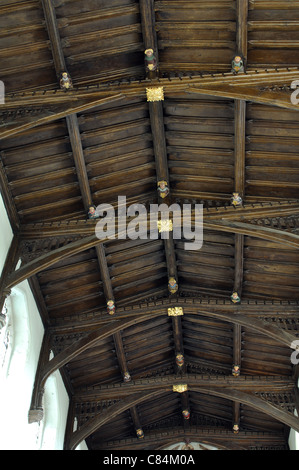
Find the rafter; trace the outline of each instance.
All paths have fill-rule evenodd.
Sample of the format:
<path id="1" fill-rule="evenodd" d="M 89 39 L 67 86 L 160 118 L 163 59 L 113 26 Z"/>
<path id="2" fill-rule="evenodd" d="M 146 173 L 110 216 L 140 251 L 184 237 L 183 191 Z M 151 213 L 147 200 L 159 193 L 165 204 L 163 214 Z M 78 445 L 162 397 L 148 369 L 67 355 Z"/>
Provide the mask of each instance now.
<path id="1" fill-rule="evenodd" d="M 77 115 L 73 114 L 66 118 L 67 125 L 74 159 L 80 188 L 85 211 L 87 214 L 88 208 L 92 203 L 92 197 L 90 189 L 84 156 Z"/>
<path id="2" fill-rule="evenodd" d="M 0 115 L 1 119 L 0 130 L 0 140 L 2 140 L 24 132 L 30 129 L 53 122 L 73 114 L 76 114 L 103 105 L 117 101 L 124 97 L 122 94 L 117 94 L 108 98 L 93 100 L 95 101 L 78 100 L 74 106 L 67 104 L 57 105 L 35 109 L 35 107 L 13 108 L 6 112 L 2 112 Z"/>
<path id="3" fill-rule="evenodd" d="M 99 414 L 87 421 L 79 430 L 74 432 L 71 436 L 67 436 L 66 449 L 70 450 L 75 449 L 79 443 L 97 430 L 107 422 L 127 409 L 132 405 L 136 406 L 150 399 L 157 397 L 166 390 L 172 391 L 172 386 L 161 385 L 151 389 L 151 391 L 143 391 L 124 398 L 116 404 L 109 407 Z M 228 387 L 219 389 L 214 386 L 202 385 L 200 387 L 196 386 L 189 387 L 194 391 L 239 402 L 249 406 L 274 418 L 298 431 L 299 429 L 299 419 L 292 414 L 287 412 L 282 408 L 280 408 L 252 393 L 247 392 Z"/>
<path id="4" fill-rule="evenodd" d="M 101 278 L 103 282 L 103 286 L 106 302 L 110 300 L 114 300 L 114 296 L 112 284 L 110 277 L 105 251 L 104 245 L 100 245 L 96 247 L 96 251 L 101 274 Z M 116 354 L 123 379 L 125 379 L 127 373 L 129 375 L 129 370 L 124 349 L 121 331 L 116 331 L 113 335 L 113 342 L 114 340 Z M 136 430 L 141 427 L 137 410 L 134 406 L 130 408 L 131 416 Z"/>
<path id="5" fill-rule="evenodd" d="M 11 288 L 26 279 L 48 267 L 52 266 L 56 263 L 73 255 L 81 252 L 105 242 L 107 239 L 99 239 L 95 234 L 70 243 L 68 245 L 55 249 L 48 253 L 42 255 L 12 273 L 8 277 L 6 287 Z M 203 229 L 216 230 L 216 231 L 233 233 L 246 235 L 283 244 L 290 247 L 298 249 L 299 245 L 299 234 L 293 233 L 275 228 L 229 220 L 214 220 L 210 222 L 203 222 Z M 116 228 L 116 232 L 120 238 L 126 233 L 126 228 L 118 233 Z M 89 231 L 94 232 L 94 226 L 90 226 Z M 150 230 L 150 220 L 148 223 L 148 230 Z M 84 229 L 86 230 L 86 225 Z"/>
<path id="6" fill-rule="evenodd" d="M 223 221 L 229 220 L 234 221 L 247 221 L 252 219 L 256 219 L 295 216 L 299 216 L 299 203 L 296 199 L 291 201 L 285 200 L 277 202 L 246 203 L 241 207 L 234 208 L 230 206 L 203 208 L 203 223 L 207 223 L 220 220 Z M 24 239 L 30 240 L 31 239 L 35 240 L 54 236 L 75 235 L 86 236 L 94 234 L 96 222 L 83 220 L 65 220 L 57 222 L 47 222 L 27 224 L 22 225 L 20 229 L 20 236 Z M 131 220 L 128 217 L 127 223 Z"/>
<path id="7" fill-rule="evenodd" d="M 275 314 L 279 316 L 287 315 L 288 317 L 292 314 L 296 316 L 299 308 L 297 304 L 288 306 L 284 303 L 263 302 L 259 303 L 246 302 L 237 306 L 227 302 L 204 302 L 197 299 L 186 298 L 188 299 L 175 299 L 153 302 L 139 307 L 135 305 L 131 307 L 118 308 L 117 320 L 112 320 L 103 326 L 93 326 L 93 330 L 85 337 L 77 341 L 53 358 L 46 366 L 43 374 L 44 380 L 56 369 L 61 367 L 82 352 L 93 345 L 97 341 L 112 335 L 134 324 L 142 322 L 157 316 L 168 315 L 168 308 L 172 308 L 176 306 L 183 308 L 185 314 L 206 316 L 241 325 L 263 334 L 291 348 L 295 347 L 293 343 L 296 339 L 296 335 L 283 329 L 272 322 L 262 320 L 268 316 L 272 318 Z"/>
<path id="8" fill-rule="evenodd" d="M 56 15 L 55 8 L 52 0 L 42 0 L 42 5 L 48 33 L 50 41 L 55 69 L 56 71 L 57 77 L 58 79 L 61 72 L 66 71 L 66 65 L 62 47 Z"/>
<path id="9" fill-rule="evenodd" d="M 234 105 L 234 141 L 235 163 L 235 184 L 234 188 L 235 192 L 239 194 L 244 202 L 245 196 L 245 164 L 246 150 L 245 146 L 246 136 L 246 100 L 235 100 Z M 237 54 L 241 56 L 246 68 L 247 56 L 247 45 L 248 39 L 247 34 L 248 24 L 247 26 L 248 10 L 248 0 L 237 0 L 236 5 L 237 16 L 236 27 L 236 38 Z M 241 298 L 243 283 L 243 270 L 244 248 L 244 234 L 235 234 L 235 267 L 234 290 Z M 233 352 L 233 367 L 238 366 L 241 370 L 242 327 L 239 325 L 234 324 Z M 240 402 L 233 402 L 233 425 L 240 425 Z"/>
<path id="10" fill-rule="evenodd" d="M 74 159 L 81 193 L 85 211 L 87 213 L 89 208 L 93 203 L 92 198 L 85 161 L 77 114 L 73 113 L 66 116 L 66 120 Z M 59 78 L 61 73 L 66 70 L 66 66 L 61 43 L 56 17 L 55 8 L 51 0 L 43 0 L 43 6 L 52 47 L 52 51 L 57 77 Z M 104 246 L 102 244 L 95 247 L 97 255 L 106 301 L 114 300 L 113 291 L 106 259 Z M 127 365 L 122 341 L 121 332 L 117 331 L 113 335 L 118 361 L 123 377 L 127 372 Z M 132 406 L 132 420 L 138 422 L 137 410 Z"/>

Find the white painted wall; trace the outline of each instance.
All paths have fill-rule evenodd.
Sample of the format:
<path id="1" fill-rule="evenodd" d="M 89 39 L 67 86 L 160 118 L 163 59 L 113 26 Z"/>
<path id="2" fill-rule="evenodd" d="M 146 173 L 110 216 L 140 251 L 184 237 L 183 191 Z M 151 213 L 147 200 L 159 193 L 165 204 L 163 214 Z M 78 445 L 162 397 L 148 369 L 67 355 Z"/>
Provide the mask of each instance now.
<path id="1" fill-rule="evenodd" d="M 2 273 L 2 270 L 5 262 L 6 256 L 8 250 L 13 237 L 13 233 L 9 222 L 4 204 L 1 195 L 0 196 L 0 273 Z"/>

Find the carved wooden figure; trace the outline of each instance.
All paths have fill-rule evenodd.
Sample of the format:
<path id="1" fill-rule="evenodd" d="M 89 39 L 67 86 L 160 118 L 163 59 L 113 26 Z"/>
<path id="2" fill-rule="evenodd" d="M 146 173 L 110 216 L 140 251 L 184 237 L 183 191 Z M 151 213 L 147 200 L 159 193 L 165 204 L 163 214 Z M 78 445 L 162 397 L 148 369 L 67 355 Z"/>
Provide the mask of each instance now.
<path id="1" fill-rule="evenodd" d="M 161 180 L 163 181 L 159 181 L 157 185 L 157 188 L 159 196 L 164 199 L 165 198 L 167 197 L 169 193 L 169 189 L 167 181 Z"/>
<path id="2" fill-rule="evenodd" d="M 238 55 L 232 59 L 232 69 L 233 73 L 245 72 L 244 71 L 244 63 L 242 57 L 241 57 Z"/>
<path id="3" fill-rule="evenodd" d="M 60 81 L 60 85 L 61 89 L 67 90 L 73 88 L 72 80 L 70 76 L 67 72 L 63 72 L 61 75 Z"/>
<path id="4" fill-rule="evenodd" d="M 233 292 L 231 296 L 231 301 L 234 303 L 240 303 L 240 299 L 241 300 L 237 292 Z"/>
<path id="5" fill-rule="evenodd" d="M 232 369 L 232 374 L 235 378 L 236 377 L 240 376 L 240 366 L 238 365 L 234 365 Z"/>
<path id="6" fill-rule="evenodd" d="M 178 367 L 182 367 L 184 364 L 184 358 L 183 354 L 177 354 L 176 357 L 176 363 Z"/>
<path id="7" fill-rule="evenodd" d="M 242 198 L 239 193 L 235 192 L 233 192 L 231 200 L 231 204 L 236 207 L 237 206 L 241 206 L 243 201 L 242 202 Z"/>
<path id="8" fill-rule="evenodd" d="M 239 432 L 239 425 L 238 424 L 234 424 L 233 427 L 233 432 L 234 434 L 238 434 Z"/>
<path id="9" fill-rule="evenodd" d="M 183 409 L 182 414 L 185 420 L 189 420 L 190 418 L 190 411 L 188 410 L 184 410 Z"/>
<path id="10" fill-rule="evenodd" d="M 168 289 L 171 294 L 172 294 L 176 293 L 178 289 L 178 285 L 176 279 L 174 277 L 170 277 L 169 280 L 168 285 Z"/>
<path id="11" fill-rule="evenodd" d="M 115 313 L 115 305 L 114 300 L 108 300 L 107 303 L 107 310 L 110 315 L 114 315 Z"/>
<path id="12" fill-rule="evenodd" d="M 88 218 L 91 219 L 97 219 L 99 217 L 96 212 L 96 206 L 92 205 L 90 205 L 88 211 Z"/>
<path id="13" fill-rule="evenodd" d="M 154 50 L 150 48 L 144 51 L 145 57 L 145 61 L 146 69 L 149 71 L 153 71 L 157 70 L 157 62 L 156 58 L 154 54 Z"/>
<path id="14" fill-rule="evenodd" d="M 136 431 L 136 436 L 137 434 L 138 439 L 143 439 L 144 437 L 144 433 L 142 429 L 140 428 L 139 427 Z"/>

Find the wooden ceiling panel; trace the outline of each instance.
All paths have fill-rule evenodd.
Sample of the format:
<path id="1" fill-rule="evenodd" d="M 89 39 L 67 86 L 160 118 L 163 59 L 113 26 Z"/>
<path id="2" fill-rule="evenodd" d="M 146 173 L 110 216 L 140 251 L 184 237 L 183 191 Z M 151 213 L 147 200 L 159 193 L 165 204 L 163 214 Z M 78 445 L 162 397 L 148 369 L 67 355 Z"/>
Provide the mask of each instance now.
<path id="1" fill-rule="evenodd" d="M 95 390 L 100 385 L 106 384 L 121 383 L 122 379 L 122 375 L 115 347 L 115 341 L 113 336 L 108 336 L 106 339 L 98 341 L 94 346 L 88 348 L 83 352 L 78 355 L 65 366 L 73 387 L 76 394 L 83 394 Z M 104 363 L 106 367 L 102 367 Z"/>
<path id="2" fill-rule="evenodd" d="M 6 91 L 19 90 L 53 86 L 55 83 L 55 74 L 53 73 L 52 58 L 48 37 L 43 25 L 44 18 L 39 2 L 33 1 L 6 4 L 0 7 L 0 22 L 1 32 L 0 39 L 1 77 L 5 84 Z"/>
<path id="3" fill-rule="evenodd" d="M 38 275 L 40 285 L 50 317 L 51 318 L 57 318 L 70 315 L 74 315 L 91 310 L 96 310 L 104 307 L 106 303 L 103 291 L 103 287 L 95 252 L 91 250 L 70 258 L 64 262 L 57 263 L 54 267 L 44 271 Z"/>
<path id="4" fill-rule="evenodd" d="M 16 205 L 20 218 L 24 223 L 40 221 L 47 219 L 61 219 L 67 217 L 67 214 L 82 214 L 82 205 L 80 191 L 77 180 L 76 171 L 72 155 L 68 136 L 65 132 L 65 128 L 63 124 L 57 126 L 51 125 L 42 129 L 39 137 L 34 136 L 31 130 L 14 141 L 3 143 L 2 159 L 7 176 L 9 189 Z"/>
<path id="5" fill-rule="evenodd" d="M 271 243 L 266 245 L 257 239 L 246 237 L 244 245 L 244 280 L 243 295 L 247 297 L 272 298 L 283 298 L 287 300 L 296 299 L 298 290 L 298 269 L 297 258 L 298 254 L 296 250 L 291 250 L 283 249 L 279 244 Z"/>
<path id="6" fill-rule="evenodd" d="M 184 336 L 184 349 L 186 356 L 186 360 L 191 370 L 196 370 L 203 373 L 229 373 L 227 364 L 233 364 L 233 331 L 230 323 L 209 320 L 199 316 L 195 318 L 191 316 L 184 317 L 182 324 Z"/>
<path id="7" fill-rule="evenodd" d="M 248 69 L 259 67 L 291 66 L 298 64 L 297 55 L 299 46 L 298 27 L 297 19 L 299 12 L 299 6 L 298 2 L 268 2 L 250 2 L 248 18 Z"/>
<path id="8" fill-rule="evenodd" d="M 138 2 L 126 1 L 113 2 L 108 6 L 103 2 L 93 2 L 76 1 L 75 6 L 71 11 L 69 5 L 57 6 L 56 11 L 58 27 L 67 68 L 75 84 L 90 82 L 99 78 L 107 80 L 119 77 L 140 75 L 144 74 L 142 63 L 142 53 L 144 49 L 141 31 Z"/>
<path id="9" fill-rule="evenodd" d="M 134 0 L 53 0 L 8 2 L 0 7 L 0 54 L 3 80 L 10 95 L 0 112 L 1 151 L 0 188 L 17 240 L 20 234 L 22 268 L 15 274 L 14 242 L 0 287 L 1 295 L 18 280 L 28 274 L 46 329 L 31 410 L 39 409 L 43 378 L 56 369 L 61 369 L 71 400 L 65 448 L 74 448 L 84 438 L 90 449 L 161 447 L 163 432 L 169 439 L 174 431 L 181 440 L 191 433 L 214 434 L 216 447 L 245 448 L 287 445 L 287 429 L 299 429 L 294 413 L 293 381 L 299 376 L 291 365 L 289 343 L 298 336 L 297 302 L 298 298 L 298 216 L 297 209 L 299 172 L 298 141 L 299 114 L 288 101 L 291 80 L 298 77 L 298 70 L 273 69 L 297 65 L 299 3 L 295 1 L 199 0 L 138 1 Z M 94 236 L 95 221 L 86 221 L 88 204 L 110 204 L 117 210 L 118 196 L 127 196 L 127 206 L 139 202 L 147 208 L 155 202 L 201 203 L 204 207 L 204 238 L 201 250 L 187 251 L 183 239 L 113 239 L 100 243 Z M 237 52 L 245 57 L 247 73 L 231 74 L 231 59 Z M 65 92 L 59 89 L 59 74 L 67 68 L 75 88 Z M 144 49 L 153 48 L 159 69 L 150 71 L 146 67 Z M 163 87 L 164 101 L 148 102 L 147 87 Z M 156 183 L 167 178 L 170 192 L 166 199 L 159 198 Z M 181 394 L 171 392 L 173 384 L 182 378 L 192 386 Z M 231 207 L 232 192 L 241 192 L 244 207 Z M 168 277 L 175 276 L 180 289 L 173 295 L 168 291 Z M 230 298 L 234 288 L 240 293 L 242 303 L 234 305 Z M 112 316 L 107 310 L 107 300 L 114 299 L 116 310 Z M 241 365 L 241 377 L 232 377 L 232 365 Z M 183 421 L 182 410 L 190 407 L 191 421 Z M 175 363 L 178 351 L 185 355 L 182 368 Z M 139 440 L 136 435 L 137 427 L 144 429 L 146 440 Z M 240 435 L 232 434 L 233 423 L 240 423 Z M 79 431 L 72 434 L 75 416 Z M 131 381 L 126 384 L 125 373 L 129 372 Z M 50 347 L 55 357 L 48 361 Z M 197 382 L 207 387 L 203 394 Z M 184 306 L 183 311 L 167 309 Z"/>
<path id="10" fill-rule="evenodd" d="M 298 134 L 299 118 L 297 112 L 286 112 L 282 109 L 278 116 L 277 109 L 266 106 L 261 109 L 260 105 L 251 104 L 248 108 L 246 131 L 246 193 L 250 196 L 254 196 L 266 198 L 272 197 L 275 198 L 293 198 L 298 196 L 298 167 L 296 154 L 296 150 L 298 146 Z"/>
<path id="11" fill-rule="evenodd" d="M 164 100 L 164 119 L 167 144 L 169 173 L 174 195 L 189 194 L 191 196 L 200 193 L 203 199 L 209 198 L 209 194 L 218 194 L 218 198 L 225 197 L 233 191 L 234 170 L 233 145 L 234 123 L 233 106 L 231 102 L 223 100 L 209 100 L 205 97 L 201 99 L 191 100 L 190 96 L 183 99 Z"/>
<path id="12" fill-rule="evenodd" d="M 231 428 L 232 418 L 232 405 L 230 401 L 217 397 L 205 394 L 192 391 L 190 394 L 190 398 L 191 418 L 193 423 L 199 425 L 214 426 L 227 428 Z"/>
<path id="13" fill-rule="evenodd" d="M 88 442 L 90 449 L 97 450 L 98 445 L 100 447 L 103 442 L 118 440 L 129 438 L 133 438 L 137 441 L 136 433 L 134 427 L 129 409 L 127 411 L 120 414 L 115 418 L 108 424 L 104 425 L 99 429 L 88 439 Z"/>
<path id="14" fill-rule="evenodd" d="M 290 359 L 290 351 L 289 349 L 278 344 L 273 340 L 266 338 L 247 328 L 242 328 L 242 374 L 250 375 L 257 373 L 262 376 L 271 374 L 281 376 L 287 376 L 291 373 L 292 365 Z M 291 329 L 293 326 L 291 320 L 290 322 L 286 321 L 282 328 Z M 273 361 L 276 365 L 274 370 L 273 366 Z"/>
<path id="15" fill-rule="evenodd" d="M 167 294 L 167 272 L 163 241 L 161 240 L 154 240 L 119 240 L 107 242 L 106 254 L 108 267 L 112 286 L 116 300 L 122 304 L 127 300 L 132 302 L 148 298 Z"/>
<path id="16" fill-rule="evenodd" d="M 278 421 L 270 417 L 264 413 L 260 413 L 248 406 L 241 404 L 241 422 L 242 428 L 250 430 L 257 429 L 261 432 L 273 431 L 280 432 L 284 432 L 284 425 Z"/>
<path id="17" fill-rule="evenodd" d="M 235 1 L 217 2 L 196 2 L 196 9 L 194 2 L 187 2 L 174 1 L 165 2 L 157 1 L 155 5 L 158 47 L 162 73 L 169 70 L 192 71 L 190 70 L 228 71 L 230 62 L 235 50 L 236 19 L 235 6 Z"/>
<path id="18" fill-rule="evenodd" d="M 174 421 L 182 420 L 181 416 L 179 416 L 181 409 L 180 397 L 174 393 L 163 393 L 158 397 L 154 400 L 150 400 L 145 403 L 138 406 L 138 411 L 140 420 L 145 431 L 149 431 L 155 427 L 160 428 L 164 425 L 169 426 L 170 423 Z"/>
<path id="19" fill-rule="evenodd" d="M 183 292 L 197 292 L 203 295 L 214 295 L 223 297 L 229 297 L 233 288 L 234 270 L 234 237 L 230 234 L 204 230 L 203 235 L 203 247 L 198 251 L 185 251 L 183 241 L 176 242 L 177 261 L 179 281 L 180 286 Z"/>

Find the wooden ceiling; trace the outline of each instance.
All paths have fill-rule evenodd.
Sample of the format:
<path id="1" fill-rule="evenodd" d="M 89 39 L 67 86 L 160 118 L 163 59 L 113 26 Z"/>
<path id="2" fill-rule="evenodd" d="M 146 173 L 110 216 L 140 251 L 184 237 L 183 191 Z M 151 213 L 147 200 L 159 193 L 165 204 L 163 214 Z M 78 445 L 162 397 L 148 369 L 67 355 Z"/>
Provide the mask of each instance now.
<path id="1" fill-rule="evenodd" d="M 292 82 L 299 79 L 299 1 L 195 0 L 33 0 L 27 1 L 3 0 L 0 7 L 0 39 L 1 79 L 5 85 L 5 103 L 0 106 L 1 191 L 15 235 L 0 284 L 2 303 L 12 287 L 28 278 L 46 328 L 28 420 L 40 420 L 43 412 L 43 391 L 47 376 L 60 368 L 70 399 L 69 417 L 65 438 L 65 449 L 73 449 L 85 438 L 89 449 L 158 449 L 188 439 L 222 449 L 287 449 L 289 428 L 299 429 L 294 410 L 298 408 L 297 369 L 291 360 L 291 345 L 299 336 L 299 235 L 299 107 L 291 102 Z M 89 205 L 110 204 L 117 208 L 118 196 L 126 196 L 127 204 L 140 203 L 148 207 L 153 203 L 203 204 L 203 247 L 198 251 L 185 250 L 183 240 L 170 238 L 102 240 L 94 236 L 97 222 L 86 217 Z M 152 47 L 158 66 L 156 71 L 147 71 L 144 51 Z M 234 74 L 230 63 L 237 53 L 244 58 L 245 72 Z M 163 200 L 157 195 L 157 181 L 167 180 L 171 193 Z M 60 88 L 61 73 L 67 71 L 74 87 L 66 91 Z M 148 101 L 147 87 L 164 91 L 158 101 Z M 243 205 L 236 208 L 230 203 L 233 191 L 242 195 Z M 168 292 L 168 278 L 174 276 L 180 289 L 174 294 Z M 105 305 L 112 298 L 117 310 L 110 316 Z M 234 304 L 229 297 L 237 290 L 242 302 Z M 176 354 L 183 354 L 184 366 L 176 366 Z M 232 375 L 233 364 L 241 366 L 238 378 Z M 183 417 L 182 410 L 190 411 L 190 420 Z M 234 424 L 239 425 L 239 433 L 232 432 Z M 143 430 L 144 437 L 139 439 L 137 429 Z M 15 270 L 19 257 L 23 263 Z M 124 380 L 127 371 L 131 381 Z"/>

